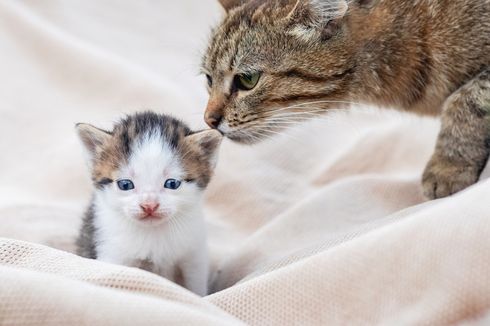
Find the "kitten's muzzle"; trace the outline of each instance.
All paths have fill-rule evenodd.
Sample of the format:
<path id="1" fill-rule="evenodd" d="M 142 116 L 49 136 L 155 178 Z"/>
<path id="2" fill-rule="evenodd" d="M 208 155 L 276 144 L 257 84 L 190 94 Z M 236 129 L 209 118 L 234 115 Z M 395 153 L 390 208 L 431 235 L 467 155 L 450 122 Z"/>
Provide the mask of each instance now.
<path id="1" fill-rule="evenodd" d="M 149 217 L 153 216 L 160 206 L 159 203 L 149 202 L 151 203 L 146 203 L 140 204 L 140 207 L 145 214 Z"/>

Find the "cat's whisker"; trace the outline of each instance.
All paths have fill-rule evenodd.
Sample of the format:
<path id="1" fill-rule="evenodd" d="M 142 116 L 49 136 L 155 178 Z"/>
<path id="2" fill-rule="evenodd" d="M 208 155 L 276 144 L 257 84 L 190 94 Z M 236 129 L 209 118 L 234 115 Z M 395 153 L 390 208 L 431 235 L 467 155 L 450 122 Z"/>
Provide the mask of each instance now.
<path id="1" fill-rule="evenodd" d="M 256 141 L 267 139 L 273 139 L 273 137 L 272 136 L 265 133 L 264 132 L 264 131 L 271 132 L 268 130 L 254 130 L 253 133 L 254 133 L 254 137 Z"/>
<path id="2" fill-rule="evenodd" d="M 361 105 L 360 103 L 356 102 L 349 101 L 331 100 L 324 100 L 320 101 L 314 101 L 301 103 L 292 105 L 285 107 L 267 110 L 264 112 L 277 112 L 291 109 L 296 107 L 301 108 L 308 105 L 315 104 L 342 104 L 357 105 Z M 326 110 L 324 107 L 322 110 Z"/>
<path id="3" fill-rule="evenodd" d="M 300 122 L 301 118 L 308 119 L 314 119 L 320 117 L 317 113 L 313 112 L 303 112 L 295 114 L 297 113 L 291 113 L 285 114 L 281 116 L 274 116 L 258 118 L 247 122 L 240 125 L 240 129 L 235 131 L 242 131 L 255 125 L 260 124 L 266 121 L 272 121 L 275 119 L 276 121 L 283 120 L 288 120 L 297 124 Z"/>
<path id="4" fill-rule="evenodd" d="M 280 112 L 273 115 L 288 114 L 301 114 L 306 112 L 310 112 L 319 113 L 323 114 L 327 112 L 326 110 L 320 107 L 312 106 L 305 107 L 307 106 L 303 107 L 293 107 L 288 111 Z M 291 109 L 296 109 L 298 108 L 303 109 L 300 111 L 291 111 Z"/>
<path id="5" fill-rule="evenodd" d="M 273 138 L 269 135 L 264 134 L 260 128 L 258 129 L 255 127 L 248 130 L 252 133 L 252 134 L 255 140 L 260 140 L 265 138 L 267 139 L 271 139 Z"/>
<path id="6" fill-rule="evenodd" d="M 325 110 L 321 108 L 317 107 L 307 107 L 308 110 L 296 111 L 289 111 L 281 113 L 275 114 L 268 114 L 272 112 L 266 112 L 266 114 L 262 116 L 255 116 L 253 119 L 243 122 L 242 125 L 248 124 L 265 118 L 274 117 L 281 116 L 279 115 L 285 114 L 294 115 L 292 114 L 300 115 L 304 114 L 313 113 L 320 114 L 325 112 Z M 293 109 L 296 107 L 292 106 L 291 106 L 287 108 L 289 109 Z"/>
<path id="7" fill-rule="evenodd" d="M 274 139 L 274 137 L 267 133 L 270 133 L 270 130 L 265 130 L 266 129 L 262 130 L 259 131 L 257 130 L 254 131 L 255 139 L 256 141 L 260 141 L 265 139 L 270 140 Z"/>
<path id="8" fill-rule="evenodd" d="M 260 127 L 265 124 L 271 127 L 276 127 L 280 128 L 298 125 L 305 120 L 318 120 L 331 121 L 331 119 L 326 117 L 321 114 L 325 112 L 324 109 L 317 107 L 310 107 L 303 111 L 286 112 L 282 112 L 277 114 L 273 114 L 267 115 L 250 120 L 245 123 L 241 124 L 239 129 L 235 130 L 235 132 L 248 133 L 254 128 Z M 242 136 L 248 136 L 250 135 L 244 134 Z M 263 136 L 263 131 L 260 135 Z M 292 105 L 290 108 L 294 108 Z"/>
<path id="9" fill-rule="evenodd" d="M 267 117 L 281 116 L 283 115 L 287 116 L 292 115 L 290 116 L 296 115 L 313 114 L 320 115 L 325 112 L 324 111 L 320 109 L 315 109 L 309 108 L 309 110 L 307 111 L 301 111 L 295 112 L 297 111 L 289 112 L 285 112 L 272 115 L 264 116 Z"/>
<path id="10" fill-rule="evenodd" d="M 296 122 L 297 121 L 303 117 L 304 118 L 314 118 L 319 117 L 317 118 L 322 118 L 322 115 L 318 113 L 320 112 L 318 111 L 307 111 L 303 112 L 291 112 L 280 116 L 278 115 L 274 116 L 274 115 L 266 117 L 262 117 L 265 119 L 282 118 L 289 118 L 293 119 L 296 118 Z"/>
<path id="11" fill-rule="evenodd" d="M 280 125 L 298 125 L 298 122 L 292 121 L 284 121 L 270 120 L 266 120 L 267 124 Z"/>
<path id="12" fill-rule="evenodd" d="M 316 107 L 312 107 L 304 105 L 302 106 L 292 106 L 285 108 L 274 110 L 265 111 L 264 113 L 269 116 L 272 116 L 283 113 L 289 113 L 302 114 L 307 112 L 319 114 L 324 114 L 328 112 L 329 111 L 324 108 Z"/>
<path id="13" fill-rule="evenodd" d="M 321 101 L 307 102 L 298 104 L 297 106 L 302 106 L 312 104 L 340 104 L 357 105 L 362 105 L 361 103 L 357 102 L 350 101 L 334 100 L 323 100 Z"/>
<path id="14" fill-rule="evenodd" d="M 263 127 L 259 129 L 255 129 L 258 130 L 264 136 L 269 136 L 270 139 L 272 139 L 272 135 L 275 136 L 280 136 L 287 137 L 295 141 L 300 141 L 288 133 L 282 133 L 271 130 L 264 127 Z M 266 135 L 269 134 L 271 134 L 270 135 Z"/>
<path id="15" fill-rule="evenodd" d="M 264 119 L 263 121 L 270 124 L 282 125 L 284 126 L 293 125 L 299 125 L 303 121 L 298 121 L 298 117 L 296 115 L 286 114 L 282 114 L 278 116 L 272 116 Z M 314 115 L 303 117 L 306 119 L 314 121 L 321 121 L 330 122 L 334 119 L 328 116 L 319 116 L 316 114 L 312 114 Z M 308 112 L 304 114 L 308 115 Z"/>

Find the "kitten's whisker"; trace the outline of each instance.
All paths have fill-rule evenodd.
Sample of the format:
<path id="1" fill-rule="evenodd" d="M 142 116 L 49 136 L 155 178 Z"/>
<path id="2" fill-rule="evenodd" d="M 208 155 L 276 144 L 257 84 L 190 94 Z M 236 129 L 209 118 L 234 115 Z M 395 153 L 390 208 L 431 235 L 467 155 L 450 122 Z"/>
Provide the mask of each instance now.
<path id="1" fill-rule="evenodd" d="M 179 198 L 177 202 L 179 204 L 194 204 L 195 202 L 194 200 L 188 199 Z"/>

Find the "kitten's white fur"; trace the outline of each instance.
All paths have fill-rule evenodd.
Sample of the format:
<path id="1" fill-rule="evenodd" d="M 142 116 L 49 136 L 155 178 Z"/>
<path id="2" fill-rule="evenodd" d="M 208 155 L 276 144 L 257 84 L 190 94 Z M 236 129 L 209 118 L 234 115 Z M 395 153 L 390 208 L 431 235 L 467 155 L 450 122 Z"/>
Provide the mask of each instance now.
<path id="1" fill-rule="evenodd" d="M 201 208 L 202 190 L 194 184 L 183 182 L 183 170 L 178 157 L 162 139 L 161 134 L 147 134 L 137 145 L 126 165 L 121 167 L 118 172 L 118 179 L 131 179 L 136 189 L 126 192 L 119 189 L 116 182 L 101 190 L 96 191 L 94 201 L 94 224 L 96 228 L 95 241 L 99 260 L 112 263 L 139 267 L 149 260 L 152 264 L 151 271 L 176 282 L 174 276 L 178 270 L 183 278 L 183 286 L 199 295 L 206 295 L 209 269 L 205 227 Z M 162 221 L 140 221 L 135 216 L 141 212 L 139 205 L 147 200 L 156 201 L 160 204 L 159 211 L 164 212 L 170 217 Z M 181 187 L 176 190 L 164 189 L 164 183 L 168 178 L 182 180 Z"/>

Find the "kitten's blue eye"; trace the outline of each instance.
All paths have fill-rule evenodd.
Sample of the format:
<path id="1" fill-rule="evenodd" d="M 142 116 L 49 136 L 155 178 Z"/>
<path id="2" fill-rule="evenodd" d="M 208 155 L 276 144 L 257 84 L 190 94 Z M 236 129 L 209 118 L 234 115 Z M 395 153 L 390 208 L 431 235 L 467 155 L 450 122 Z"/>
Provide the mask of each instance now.
<path id="1" fill-rule="evenodd" d="M 174 179 L 169 179 L 165 181 L 164 187 L 168 189 L 174 190 L 178 189 L 181 185 L 181 181 Z"/>
<path id="2" fill-rule="evenodd" d="M 135 188 L 134 183 L 130 180 L 128 180 L 124 179 L 126 180 L 121 180 L 117 181 L 117 184 L 120 190 L 124 191 L 128 191 L 133 189 Z"/>

